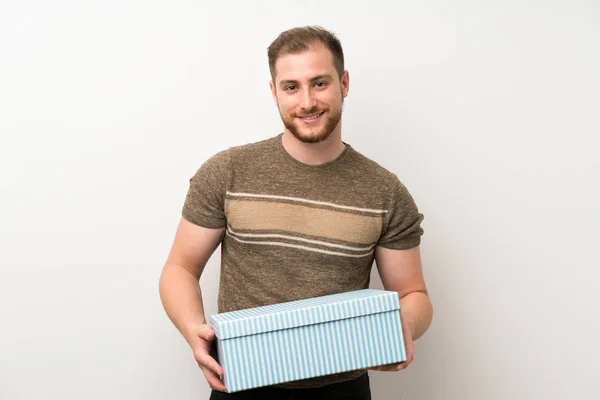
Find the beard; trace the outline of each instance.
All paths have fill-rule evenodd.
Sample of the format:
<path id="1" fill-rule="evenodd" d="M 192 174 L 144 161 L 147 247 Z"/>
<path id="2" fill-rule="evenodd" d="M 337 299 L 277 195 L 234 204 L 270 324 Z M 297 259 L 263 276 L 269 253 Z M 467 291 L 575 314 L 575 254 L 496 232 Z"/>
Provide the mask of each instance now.
<path id="1" fill-rule="evenodd" d="M 324 141 L 329 138 L 329 137 L 341 120 L 343 104 L 343 97 L 342 99 L 342 107 L 336 109 L 332 109 L 329 107 L 322 109 L 315 107 L 307 111 L 302 115 L 308 115 L 321 112 L 325 112 L 325 114 L 318 118 L 325 118 L 325 121 L 320 121 L 320 127 L 314 127 L 302 126 L 303 122 L 299 121 L 298 115 L 294 113 L 290 113 L 285 116 L 279 111 L 284 125 L 298 140 L 304 143 L 318 143 Z"/>

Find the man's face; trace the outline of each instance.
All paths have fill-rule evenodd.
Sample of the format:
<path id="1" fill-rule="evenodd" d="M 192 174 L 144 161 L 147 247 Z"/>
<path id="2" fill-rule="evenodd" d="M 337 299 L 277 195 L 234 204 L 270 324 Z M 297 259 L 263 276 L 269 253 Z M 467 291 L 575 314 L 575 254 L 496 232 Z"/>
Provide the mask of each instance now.
<path id="1" fill-rule="evenodd" d="M 298 140 L 307 143 L 316 143 L 326 140 L 338 125 L 341 119 L 343 100 L 348 94 L 348 74 L 345 70 L 341 81 L 335 68 L 331 52 L 322 46 L 317 46 L 311 50 L 298 54 L 284 54 L 277 59 L 275 73 L 275 85 L 271 82 L 270 87 L 284 125 Z"/>

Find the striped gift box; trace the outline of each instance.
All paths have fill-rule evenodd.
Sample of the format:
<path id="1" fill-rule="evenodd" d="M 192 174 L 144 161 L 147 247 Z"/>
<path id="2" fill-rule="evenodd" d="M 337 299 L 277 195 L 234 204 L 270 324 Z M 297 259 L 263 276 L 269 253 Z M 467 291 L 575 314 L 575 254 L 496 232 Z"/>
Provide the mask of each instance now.
<path id="1" fill-rule="evenodd" d="M 224 370 L 224 383 L 229 393 L 253 388 L 404 361 L 406 356 L 401 326 L 399 297 L 396 292 L 371 289 L 364 289 L 349 292 L 217 314 L 209 316 L 209 322 L 216 335 L 218 360 Z"/>

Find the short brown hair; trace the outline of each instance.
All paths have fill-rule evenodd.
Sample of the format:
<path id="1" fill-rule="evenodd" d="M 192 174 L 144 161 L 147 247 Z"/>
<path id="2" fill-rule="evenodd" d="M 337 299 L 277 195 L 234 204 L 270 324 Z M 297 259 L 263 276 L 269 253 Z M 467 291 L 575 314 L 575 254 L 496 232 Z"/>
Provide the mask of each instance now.
<path id="1" fill-rule="evenodd" d="M 282 32 L 271 44 L 268 48 L 268 56 L 271 78 L 275 80 L 275 65 L 278 57 L 283 54 L 298 54 L 310 50 L 314 46 L 320 44 L 331 51 L 334 60 L 334 64 L 340 78 L 342 77 L 344 70 L 344 59 L 343 50 L 339 39 L 331 32 L 319 26 L 306 26 L 302 27 L 298 27 Z"/>

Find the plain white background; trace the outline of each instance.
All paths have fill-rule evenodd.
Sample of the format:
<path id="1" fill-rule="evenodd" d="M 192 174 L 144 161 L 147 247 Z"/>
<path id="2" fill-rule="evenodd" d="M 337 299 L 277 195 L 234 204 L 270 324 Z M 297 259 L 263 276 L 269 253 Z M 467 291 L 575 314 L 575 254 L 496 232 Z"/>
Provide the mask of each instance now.
<path id="1" fill-rule="evenodd" d="M 268 88 L 267 46 L 282 31 L 298 25 L 321 24 L 338 34 L 344 47 L 351 85 L 343 116 L 343 139 L 400 176 L 425 215 L 422 250 L 426 277 L 435 307 L 434 324 L 416 346 L 414 364 L 402 373 L 371 373 L 374 399 L 465 400 L 597 399 L 600 391 L 600 355 L 598 226 L 600 222 L 599 158 L 600 112 L 600 7 L 596 1 L 361 1 L 285 1 L 281 2 L 119 1 L 2 2 L 0 9 L 0 399 L 72 399 L 206 399 L 209 391 L 187 345 L 165 316 L 158 294 L 158 278 L 171 243 L 190 177 L 204 160 L 226 147 L 259 140 L 278 134 L 283 127 Z M 220 259 L 217 251 L 201 280 L 207 313 L 215 312 Z M 373 287 L 381 287 L 374 269 Z"/>

